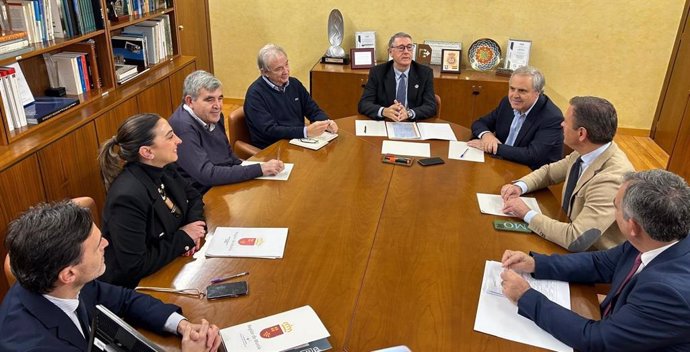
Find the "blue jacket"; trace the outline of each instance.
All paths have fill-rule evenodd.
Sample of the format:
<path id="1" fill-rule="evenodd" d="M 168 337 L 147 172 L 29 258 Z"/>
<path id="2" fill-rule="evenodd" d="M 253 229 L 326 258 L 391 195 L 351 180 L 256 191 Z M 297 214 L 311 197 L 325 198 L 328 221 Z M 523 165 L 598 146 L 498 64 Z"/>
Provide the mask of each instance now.
<path id="1" fill-rule="evenodd" d="M 518 313 L 532 320 L 539 326 L 564 343 L 580 351 L 690 351 L 690 239 L 685 238 L 660 254 L 630 280 L 618 296 L 611 312 L 600 321 L 587 319 L 548 300 L 544 295 L 533 289 L 528 290 L 518 301 Z M 602 312 L 632 267 L 635 258 L 639 252 L 628 241 L 607 251 L 548 256 L 533 254 L 536 266 L 534 277 L 540 279 L 551 279 L 581 283 L 611 283 L 611 292 L 601 304 Z"/>

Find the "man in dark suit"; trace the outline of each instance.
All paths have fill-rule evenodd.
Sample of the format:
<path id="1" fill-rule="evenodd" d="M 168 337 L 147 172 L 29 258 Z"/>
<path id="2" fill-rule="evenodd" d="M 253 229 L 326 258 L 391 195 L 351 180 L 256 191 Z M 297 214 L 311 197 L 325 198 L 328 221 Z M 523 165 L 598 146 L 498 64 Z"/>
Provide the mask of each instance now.
<path id="1" fill-rule="evenodd" d="M 90 211 L 69 201 L 40 205 L 32 208 L 10 224 L 6 240 L 6 244 L 11 260 L 11 267 L 18 283 L 12 286 L 0 307 L 0 351 L 87 351 L 88 345 L 90 320 L 94 315 L 95 306 L 99 304 L 136 325 L 160 333 L 175 333 L 183 335 L 182 351 L 216 351 L 221 342 L 217 327 L 202 319 L 202 324 L 192 324 L 180 314 L 180 308 L 128 289 L 104 283 L 94 280 L 105 271 L 104 250 L 108 242 L 93 223 Z"/>
<path id="2" fill-rule="evenodd" d="M 503 98 L 496 109 L 487 115 L 475 121 L 471 126 L 473 135 L 480 139 L 469 140 L 468 145 L 501 158 L 517 162 L 528 166 L 534 170 L 544 165 L 561 159 L 563 155 L 563 131 L 560 124 L 563 120 L 563 115 L 561 111 L 543 92 L 545 82 L 543 74 L 533 67 L 524 66 L 515 70 L 510 78 L 508 96 Z"/>
<path id="3" fill-rule="evenodd" d="M 504 295 L 517 304 L 519 314 L 529 319 L 564 343 L 580 351 L 690 351 L 690 241 L 687 237 L 690 227 L 690 188 L 682 178 L 664 170 L 651 170 L 627 175 L 615 198 L 616 220 L 628 242 L 606 251 L 551 256 L 507 250 L 501 260 L 505 270 L 501 275 Z M 587 319 L 554 303 L 530 286 L 517 272 L 531 273 L 534 278 L 584 283 L 611 283 L 611 291 L 600 304 L 602 319 L 598 321 Z"/>
<path id="4" fill-rule="evenodd" d="M 433 83 L 433 72 L 431 68 L 418 64 L 412 60 L 414 54 L 412 38 L 409 34 L 400 32 L 391 37 L 388 44 L 388 51 L 394 60 L 375 66 L 370 70 L 369 77 L 358 105 L 358 112 L 377 120 L 388 118 L 394 121 L 419 120 L 435 116 L 437 111 Z"/>

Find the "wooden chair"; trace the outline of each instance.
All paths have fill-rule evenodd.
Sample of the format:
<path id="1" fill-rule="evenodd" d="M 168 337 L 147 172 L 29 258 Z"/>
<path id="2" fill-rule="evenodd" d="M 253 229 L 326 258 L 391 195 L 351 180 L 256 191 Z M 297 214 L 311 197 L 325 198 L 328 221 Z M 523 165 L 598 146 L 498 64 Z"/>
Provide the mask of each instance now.
<path id="1" fill-rule="evenodd" d="M 85 208 L 89 208 L 92 214 L 96 214 L 97 210 L 96 204 L 94 200 L 90 197 L 78 197 L 72 199 L 73 202 L 80 206 Z M 9 253 L 7 254 L 4 261 L 4 272 L 9 288 L 17 281 L 11 270 L 10 259 Z"/>
<path id="2" fill-rule="evenodd" d="M 229 113 L 228 126 L 228 131 L 227 131 L 230 144 L 232 147 L 234 152 L 242 159 L 246 159 L 254 155 L 260 151 L 260 149 L 250 144 L 249 133 L 245 118 L 243 107 L 241 107 Z"/>
<path id="3" fill-rule="evenodd" d="M 440 118 L 441 118 L 441 98 L 439 95 L 435 94 L 435 100 L 437 107 L 437 109 L 435 117 Z"/>

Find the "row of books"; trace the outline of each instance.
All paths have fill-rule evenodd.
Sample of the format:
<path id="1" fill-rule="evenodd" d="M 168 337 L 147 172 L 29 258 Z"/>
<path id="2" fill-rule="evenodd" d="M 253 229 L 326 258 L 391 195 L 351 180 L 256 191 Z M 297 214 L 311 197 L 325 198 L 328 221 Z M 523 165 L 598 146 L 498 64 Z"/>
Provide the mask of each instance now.
<path id="1" fill-rule="evenodd" d="M 135 25 L 125 27 L 119 35 L 115 35 L 111 37 L 111 41 L 114 59 L 116 66 L 116 76 L 118 83 L 123 83 L 132 78 L 132 66 L 137 66 L 137 74 L 146 70 L 151 66 L 161 62 L 173 54 L 172 43 L 172 37 L 169 14 L 166 14 L 149 20 L 140 22 Z"/>
<path id="2" fill-rule="evenodd" d="M 2 31 L 0 34 L 0 57 L 13 55 L 15 56 L 21 53 L 32 50 L 29 47 L 29 42 L 27 33 L 24 31 L 13 31 L 9 30 L 7 31 Z"/>
<path id="3" fill-rule="evenodd" d="M 77 36 L 92 32 L 103 28 L 103 18 L 100 5 L 100 0 L 10 0 L 0 3 L 0 25 L 3 30 L 26 31 L 29 44 L 42 42 L 61 38 Z"/>
<path id="4" fill-rule="evenodd" d="M 46 66 L 51 87 L 64 87 L 68 95 L 76 95 L 100 88 L 102 84 L 99 72 L 96 53 L 95 43 L 91 38 L 89 40 L 64 47 L 62 52 L 52 54 L 46 53 L 43 56 Z"/>
<path id="5" fill-rule="evenodd" d="M 142 15 L 146 13 L 153 12 L 157 10 L 172 7 L 172 0 L 121 0 L 123 3 L 123 10 L 125 14 L 132 15 Z"/>

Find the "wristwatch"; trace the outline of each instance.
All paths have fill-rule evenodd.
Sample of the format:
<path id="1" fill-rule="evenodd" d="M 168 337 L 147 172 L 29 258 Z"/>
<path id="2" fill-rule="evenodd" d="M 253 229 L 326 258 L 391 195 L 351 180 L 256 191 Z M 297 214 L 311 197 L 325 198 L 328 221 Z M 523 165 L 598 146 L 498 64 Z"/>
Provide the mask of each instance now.
<path id="1" fill-rule="evenodd" d="M 413 110 L 408 108 L 407 110 L 406 108 L 407 116 L 408 114 L 408 119 L 413 120 L 415 118 Z"/>

